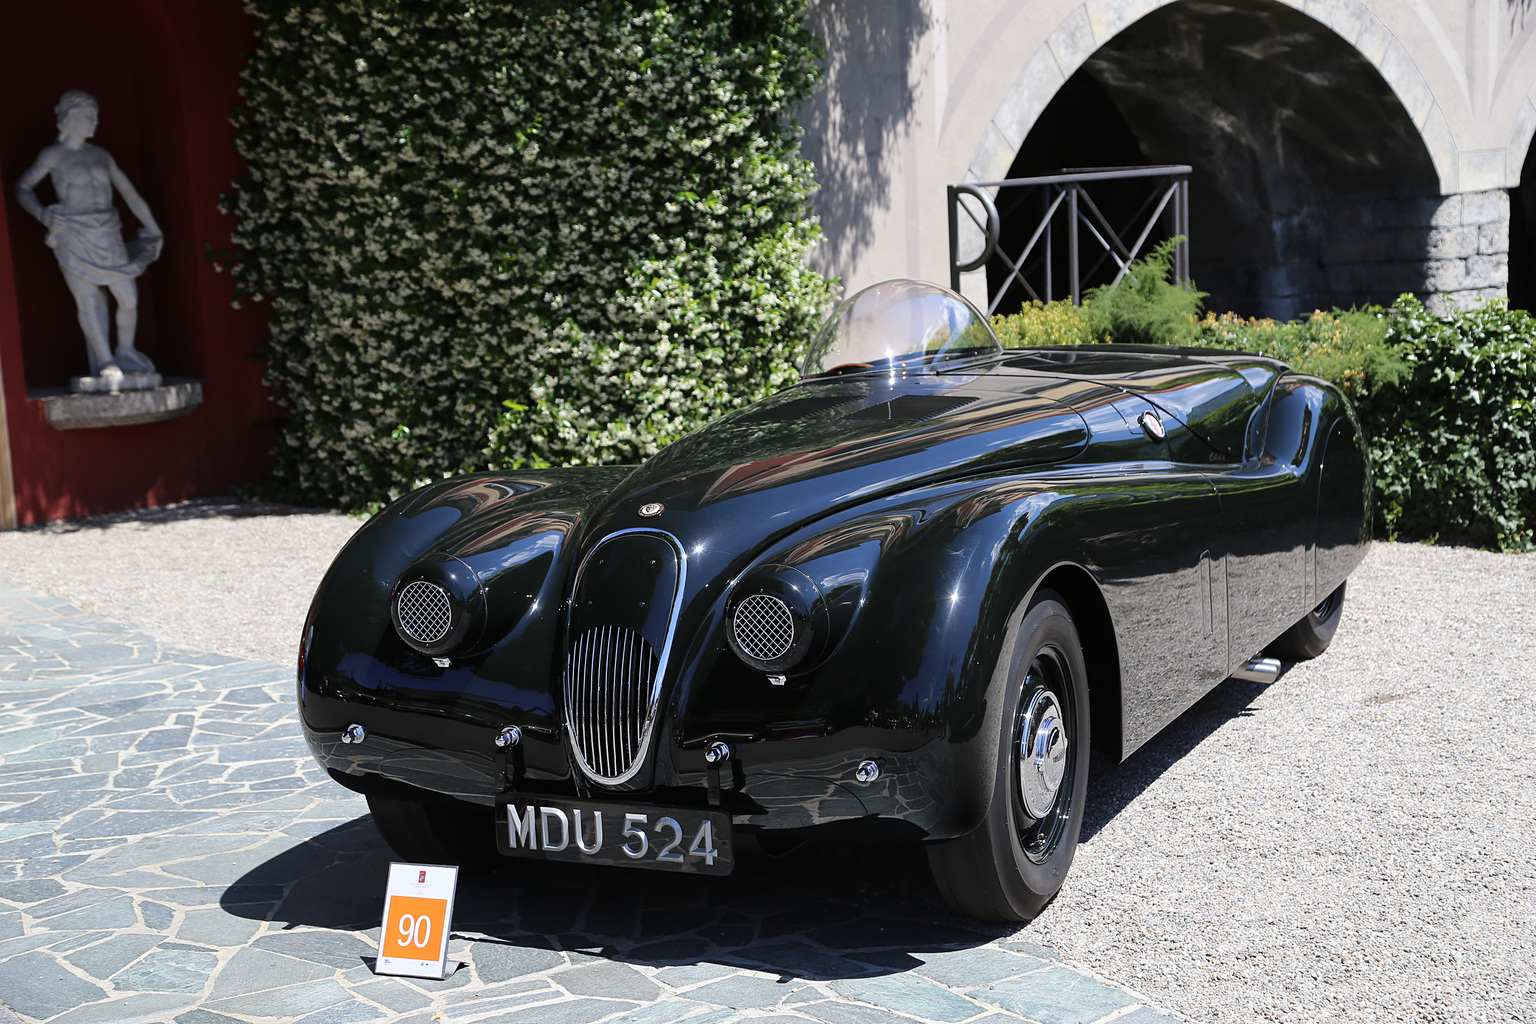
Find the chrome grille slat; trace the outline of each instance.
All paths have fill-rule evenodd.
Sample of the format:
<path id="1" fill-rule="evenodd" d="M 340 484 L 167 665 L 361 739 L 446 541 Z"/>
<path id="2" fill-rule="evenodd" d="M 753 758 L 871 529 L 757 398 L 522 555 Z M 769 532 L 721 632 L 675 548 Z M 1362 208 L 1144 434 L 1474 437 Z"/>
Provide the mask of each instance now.
<path id="1" fill-rule="evenodd" d="M 564 681 L 564 702 L 566 717 L 578 758 L 593 777 L 600 781 L 615 780 L 629 771 L 641 759 L 644 718 L 649 709 L 659 666 L 657 656 L 646 639 L 618 626 L 598 626 L 581 633 L 569 651 Z"/>

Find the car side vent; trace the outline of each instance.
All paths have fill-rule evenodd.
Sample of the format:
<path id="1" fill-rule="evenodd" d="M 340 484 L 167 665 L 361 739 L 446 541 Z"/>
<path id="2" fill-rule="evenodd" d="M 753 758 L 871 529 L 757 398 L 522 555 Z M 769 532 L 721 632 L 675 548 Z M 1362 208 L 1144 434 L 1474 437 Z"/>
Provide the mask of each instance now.
<path id="1" fill-rule="evenodd" d="M 850 414 L 849 419 L 865 420 L 906 421 L 913 422 L 925 420 L 957 410 L 976 401 L 976 397 L 960 397 L 944 395 L 902 395 L 891 400 L 860 409 Z"/>
<path id="2" fill-rule="evenodd" d="M 854 399 L 847 395 L 824 395 L 798 398 L 781 404 L 749 412 L 736 418 L 734 422 L 738 424 L 783 421 L 789 421 L 804 418 L 850 402 Z"/>

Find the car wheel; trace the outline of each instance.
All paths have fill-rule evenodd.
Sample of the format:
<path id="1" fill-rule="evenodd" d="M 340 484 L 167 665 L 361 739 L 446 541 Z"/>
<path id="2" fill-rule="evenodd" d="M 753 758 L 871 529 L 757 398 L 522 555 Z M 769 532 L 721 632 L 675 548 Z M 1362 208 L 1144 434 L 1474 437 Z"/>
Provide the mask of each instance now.
<path id="1" fill-rule="evenodd" d="M 970 834 L 928 847 L 930 866 L 940 892 L 954 909 L 978 919 L 1013 922 L 1030 921 L 1047 905 L 1061 887 L 1075 854 L 1086 798 L 1090 740 L 1087 677 L 1079 636 L 1067 607 L 1053 591 L 1038 593 L 1016 630 L 1000 709 L 1005 712 L 995 724 L 999 735 L 993 791 L 982 824 Z"/>
<path id="2" fill-rule="evenodd" d="M 1294 661 L 1307 660 L 1321 655 L 1329 646 L 1340 621 L 1347 583 L 1343 583 L 1322 602 L 1267 647 L 1264 652 L 1267 656 Z"/>
<path id="3" fill-rule="evenodd" d="M 407 862 L 458 865 L 466 868 L 488 866 L 496 861 L 494 818 L 491 809 L 456 808 L 368 794 L 366 798 L 376 827 L 393 851 Z"/>

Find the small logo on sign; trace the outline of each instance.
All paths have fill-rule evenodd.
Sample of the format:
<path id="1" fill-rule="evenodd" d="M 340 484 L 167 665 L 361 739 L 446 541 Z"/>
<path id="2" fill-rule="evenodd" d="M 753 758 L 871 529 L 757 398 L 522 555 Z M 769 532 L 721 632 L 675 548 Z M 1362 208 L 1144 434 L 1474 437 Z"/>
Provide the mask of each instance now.
<path id="1" fill-rule="evenodd" d="M 427 872 L 424 870 L 419 871 L 418 883 L 425 883 L 426 881 Z"/>
<path id="2" fill-rule="evenodd" d="M 642 505 L 638 510 L 638 514 L 643 517 L 653 517 L 660 514 L 665 509 L 662 503 L 653 502 Z"/>

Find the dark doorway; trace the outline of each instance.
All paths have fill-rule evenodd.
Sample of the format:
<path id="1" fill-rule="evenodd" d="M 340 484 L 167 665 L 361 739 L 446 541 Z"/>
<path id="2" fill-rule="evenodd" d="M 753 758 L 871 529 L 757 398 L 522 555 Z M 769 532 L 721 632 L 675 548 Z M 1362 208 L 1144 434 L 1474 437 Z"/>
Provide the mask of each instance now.
<path id="1" fill-rule="evenodd" d="M 1150 162 L 1134 132 L 1104 88 L 1090 76 L 1079 72 L 1069 79 L 1039 118 L 1007 174 L 1012 179 L 1084 170 L 1144 165 Z M 999 250 L 1003 253 L 1021 253 L 1052 198 L 1047 189 L 1002 189 L 996 197 L 1001 223 Z M 1143 181 L 1100 181 L 1091 186 L 1092 200 L 1119 234 L 1143 210 L 1150 193 L 1159 186 Z M 1025 267 L 1034 281 L 1043 278 L 1043 263 L 1049 258 L 1055 299 L 1068 294 L 1069 264 L 1065 217 L 1057 217 L 1052 245 L 1037 244 Z M 1112 282 L 1120 265 L 1090 242 L 1081 263 L 1083 290 Z M 996 297 L 1009 277 L 1001 257 L 994 257 L 987 266 L 989 294 Z M 1015 313 L 1029 296 L 1015 284 L 1002 298 L 997 313 Z M 1171 236 L 1171 217 L 1165 216 L 1148 240 L 1147 248 Z"/>
<path id="2" fill-rule="evenodd" d="M 1319 308 L 1391 301 L 1402 290 L 1420 290 L 1431 216 L 1439 204 L 1437 174 L 1416 128 L 1387 82 L 1357 50 L 1325 25 L 1273 0 L 1180 0 L 1141 19 L 1093 55 L 1054 97 L 1025 140 L 1010 174 L 1039 174 L 1083 165 L 1192 164 L 1190 249 L 1193 280 L 1210 295 L 1209 308 L 1285 318 Z"/>
<path id="3" fill-rule="evenodd" d="M 1521 171 L 1520 184 L 1509 190 L 1510 210 L 1508 300 L 1512 308 L 1536 312 L 1536 146 L 1529 148 Z"/>

